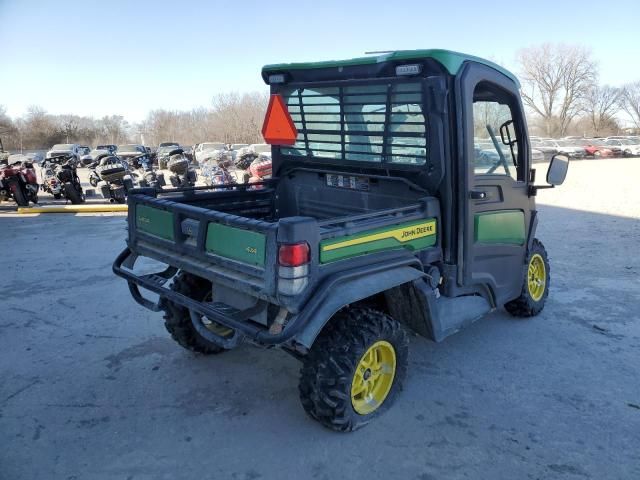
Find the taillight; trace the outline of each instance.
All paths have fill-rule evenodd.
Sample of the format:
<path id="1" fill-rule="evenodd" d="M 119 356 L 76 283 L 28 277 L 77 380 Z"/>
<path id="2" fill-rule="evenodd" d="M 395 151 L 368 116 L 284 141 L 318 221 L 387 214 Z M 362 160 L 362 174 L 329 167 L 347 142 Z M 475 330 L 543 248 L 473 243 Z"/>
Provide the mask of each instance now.
<path id="1" fill-rule="evenodd" d="M 281 294 L 290 296 L 300 294 L 306 287 L 308 282 L 310 255 L 310 247 L 305 241 L 304 243 L 288 244 L 279 245 L 278 260 L 279 265 L 278 270 L 278 289 Z"/>
<path id="2" fill-rule="evenodd" d="M 279 266 L 296 267 L 309 263 L 310 259 L 310 252 L 309 245 L 306 243 L 286 244 L 280 245 L 278 258 L 279 260 Z"/>

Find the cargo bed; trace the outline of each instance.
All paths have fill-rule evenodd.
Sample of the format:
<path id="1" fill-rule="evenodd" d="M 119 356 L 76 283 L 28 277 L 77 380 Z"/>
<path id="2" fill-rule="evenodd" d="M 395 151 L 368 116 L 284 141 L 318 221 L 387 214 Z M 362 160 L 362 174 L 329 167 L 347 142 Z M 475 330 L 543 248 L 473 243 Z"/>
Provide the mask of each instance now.
<path id="1" fill-rule="evenodd" d="M 336 176 L 331 172 L 301 169 L 289 173 L 286 177 L 248 185 L 202 187 L 157 191 L 153 189 L 135 189 L 129 195 L 129 249 L 137 255 L 150 257 L 259 299 L 290 306 L 294 311 L 302 299 L 283 299 L 278 290 L 278 245 L 285 243 L 308 242 L 310 250 L 313 280 L 322 278 L 321 272 L 336 261 L 385 250 L 421 250 L 436 243 L 436 235 L 417 235 L 416 239 L 402 239 L 400 235 L 410 235 L 412 230 L 432 228 L 434 233 L 439 209 L 438 201 L 404 179 L 369 176 Z M 358 240 L 366 235 L 367 241 Z"/>

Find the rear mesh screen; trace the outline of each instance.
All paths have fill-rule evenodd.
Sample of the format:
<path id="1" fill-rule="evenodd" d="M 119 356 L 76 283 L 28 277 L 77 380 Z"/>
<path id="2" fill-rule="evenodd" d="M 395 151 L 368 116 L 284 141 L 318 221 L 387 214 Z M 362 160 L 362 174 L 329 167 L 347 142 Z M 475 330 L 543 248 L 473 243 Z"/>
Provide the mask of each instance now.
<path id="1" fill-rule="evenodd" d="M 421 165 L 426 163 L 427 148 L 426 141 L 427 126 L 423 110 L 423 97 L 421 83 L 405 83 L 335 87 L 289 88 L 281 92 L 298 131 L 296 145 L 281 148 L 280 152 L 284 155 L 338 159 L 350 161 L 381 162 Z"/>

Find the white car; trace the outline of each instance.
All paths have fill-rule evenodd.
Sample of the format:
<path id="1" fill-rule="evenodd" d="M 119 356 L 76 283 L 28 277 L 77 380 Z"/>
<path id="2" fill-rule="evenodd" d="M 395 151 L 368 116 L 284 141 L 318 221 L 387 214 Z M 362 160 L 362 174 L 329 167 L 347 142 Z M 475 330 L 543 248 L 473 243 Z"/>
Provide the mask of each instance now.
<path id="1" fill-rule="evenodd" d="M 76 144 L 55 144 L 50 150 L 46 152 L 45 159 L 48 159 L 57 154 L 61 154 L 61 153 L 74 155 L 77 162 L 79 162 L 81 157 L 80 145 Z"/>
<path id="2" fill-rule="evenodd" d="M 631 139 L 621 138 L 613 138 L 611 137 L 606 139 L 607 145 L 614 147 L 620 148 L 623 156 L 640 156 L 640 143 L 637 142 Z"/>
<path id="3" fill-rule="evenodd" d="M 194 151 L 194 155 L 196 162 L 200 163 L 212 155 L 215 151 L 226 150 L 226 145 L 222 142 L 206 142 L 198 144 Z"/>

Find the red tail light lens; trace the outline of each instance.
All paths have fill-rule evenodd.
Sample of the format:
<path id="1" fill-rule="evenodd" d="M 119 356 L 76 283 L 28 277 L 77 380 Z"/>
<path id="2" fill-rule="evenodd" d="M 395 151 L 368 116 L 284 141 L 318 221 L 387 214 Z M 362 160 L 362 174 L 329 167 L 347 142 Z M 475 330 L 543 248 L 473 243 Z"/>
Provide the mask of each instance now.
<path id="1" fill-rule="evenodd" d="M 279 264 L 283 266 L 294 267 L 300 266 L 309 263 L 310 259 L 310 251 L 308 243 L 298 243 L 296 244 L 284 244 L 279 247 Z"/>

